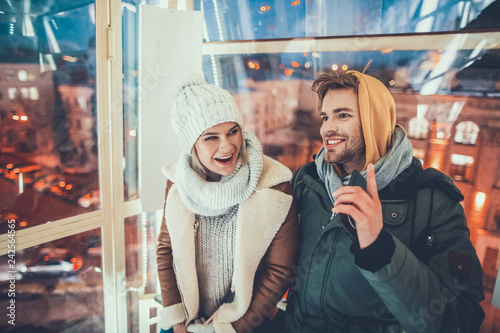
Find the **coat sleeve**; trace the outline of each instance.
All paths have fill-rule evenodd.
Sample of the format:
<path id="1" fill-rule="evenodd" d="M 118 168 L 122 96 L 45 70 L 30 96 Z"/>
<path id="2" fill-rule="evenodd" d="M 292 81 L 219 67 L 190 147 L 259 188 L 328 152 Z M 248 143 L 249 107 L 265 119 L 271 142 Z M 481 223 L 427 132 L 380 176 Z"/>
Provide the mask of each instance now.
<path id="1" fill-rule="evenodd" d="M 169 180 L 167 182 L 163 214 L 156 252 L 157 256 L 157 261 L 158 277 L 161 289 L 161 295 L 163 308 L 160 313 L 160 323 L 162 328 L 166 329 L 173 325 L 181 322 L 186 319 L 181 297 L 179 290 L 178 290 L 176 278 L 173 266 L 173 260 L 170 236 L 166 225 L 165 212 L 165 207 L 169 190 L 173 183 Z"/>
<path id="2" fill-rule="evenodd" d="M 438 190 L 433 190 L 433 205 L 430 223 L 430 233 L 427 241 L 432 251 L 426 263 L 419 260 L 406 245 L 394 237 L 395 249 L 389 263 L 376 272 L 360 269 L 363 275 L 380 296 L 389 310 L 407 331 L 412 332 L 477 332 L 484 318 L 484 314 L 479 304 L 484 297 L 482 283 L 482 268 L 469 237 L 469 232 L 463 208 L 458 202 L 449 200 L 444 193 Z"/>
<path id="3" fill-rule="evenodd" d="M 256 327 L 260 325 L 265 318 L 271 316 L 276 306 L 290 285 L 294 266 L 298 253 L 299 237 L 299 228 L 294 200 L 285 220 L 278 231 L 261 262 L 255 278 L 252 299 L 248 310 L 241 318 L 232 324 L 236 332 L 250 332 Z M 276 186 L 273 188 L 287 194 L 292 195 L 292 189 L 290 183 L 286 182 Z"/>

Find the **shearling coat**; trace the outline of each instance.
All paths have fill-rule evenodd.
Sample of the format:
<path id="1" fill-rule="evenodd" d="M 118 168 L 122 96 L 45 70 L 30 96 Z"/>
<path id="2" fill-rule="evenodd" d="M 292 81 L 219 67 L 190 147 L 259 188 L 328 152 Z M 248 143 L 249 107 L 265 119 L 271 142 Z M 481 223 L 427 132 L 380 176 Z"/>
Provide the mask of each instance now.
<path id="1" fill-rule="evenodd" d="M 222 304 L 214 315 L 213 322 L 216 332 L 248 332 L 260 324 L 265 317 L 269 316 L 290 284 L 293 266 L 297 255 L 299 229 L 292 197 L 292 189 L 289 181 L 292 175 L 289 169 L 264 155 L 263 170 L 254 193 L 240 205 L 237 213 L 234 268 L 231 290 L 234 294 L 232 302 Z M 179 323 L 188 323 L 199 316 L 199 290 L 197 278 L 195 256 L 195 215 L 183 204 L 175 182 L 175 162 L 163 169 L 168 179 L 163 219 L 158 240 L 157 255 L 158 272 L 161 288 L 162 300 L 161 323 L 164 328 Z"/>

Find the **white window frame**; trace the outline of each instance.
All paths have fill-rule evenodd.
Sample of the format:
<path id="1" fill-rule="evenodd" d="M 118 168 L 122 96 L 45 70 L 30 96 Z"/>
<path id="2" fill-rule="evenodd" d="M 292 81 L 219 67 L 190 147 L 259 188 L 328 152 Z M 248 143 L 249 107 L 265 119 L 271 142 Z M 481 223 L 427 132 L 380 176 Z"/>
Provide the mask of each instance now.
<path id="1" fill-rule="evenodd" d="M 96 0 L 96 53 L 97 71 L 96 75 L 97 85 L 99 162 L 101 201 L 101 209 L 87 213 L 17 231 L 16 236 L 16 251 L 99 228 L 101 229 L 103 256 L 103 281 L 105 332 L 128 332 L 127 294 L 125 270 L 125 252 L 124 219 L 140 213 L 139 200 L 124 202 L 123 158 L 122 74 L 121 39 L 121 0 Z M 0 235 L 0 255 L 7 255 L 8 235 Z"/>

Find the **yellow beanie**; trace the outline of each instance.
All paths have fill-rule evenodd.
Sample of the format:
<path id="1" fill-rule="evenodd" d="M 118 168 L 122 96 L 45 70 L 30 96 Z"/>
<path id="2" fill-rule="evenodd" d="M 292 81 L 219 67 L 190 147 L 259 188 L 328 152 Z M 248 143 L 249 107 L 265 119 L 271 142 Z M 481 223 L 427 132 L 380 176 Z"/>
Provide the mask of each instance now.
<path id="1" fill-rule="evenodd" d="M 392 135 L 395 129 L 396 119 L 394 99 L 388 90 L 382 82 L 368 75 L 355 71 L 347 71 L 348 74 L 352 74 L 358 78 L 358 102 L 360 113 L 361 123 L 366 149 L 366 163 L 362 170 L 366 170 L 367 166 L 371 163 L 375 164 L 390 148 Z"/>

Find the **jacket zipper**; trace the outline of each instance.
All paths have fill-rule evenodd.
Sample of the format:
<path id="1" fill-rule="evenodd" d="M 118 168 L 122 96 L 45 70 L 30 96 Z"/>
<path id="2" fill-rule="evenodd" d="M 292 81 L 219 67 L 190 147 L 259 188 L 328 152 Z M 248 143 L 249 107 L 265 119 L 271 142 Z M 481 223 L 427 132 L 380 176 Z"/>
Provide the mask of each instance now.
<path id="1" fill-rule="evenodd" d="M 434 238 L 433 236 L 429 234 L 427 237 L 427 244 L 426 242 L 427 246 L 433 247 L 432 246 L 432 245 Z"/>
<path id="2" fill-rule="evenodd" d="M 312 190 L 322 197 L 329 201 L 332 205 L 333 207 L 333 200 L 329 198 L 327 192 L 326 194 L 318 183 L 320 183 L 319 182 L 310 176 L 306 174 L 304 177 L 304 185 Z M 312 260 L 308 263 L 307 267 L 306 274 L 305 273 L 306 278 L 304 282 L 303 291 L 304 295 L 306 293 L 306 289 L 308 284 L 309 277 L 309 273 L 312 262 Z M 302 304 L 304 305 L 304 314 L 307 318 L 308 314 L 308 310 L 306 304 Z M 334 217 L 332 216 L 331 215 L 330 220 Z M 316 187 L 316 184 L 318 184 L 318 187 Z M 321 235 L 320 238 L 321 240 Z"/>
<path id="3" fill-rule="evenodd" d="M 336 248 L 339 236 L 339 233 L 337 232 L 334 239 L 334 243 L 332 244 L 335 249 L 335 250 L 331 252 L 328 260 L 327 267 L 327 271 L 325 272 L 325 276 L 323 284 L 322 289 L 320 300 L 320 305 L 324 312 L 326 313 L 324 306 L 325 293 L 326 283 L 328 279 L 329 273 L 331 267 L 331 263 L 336 252 Z"/>

